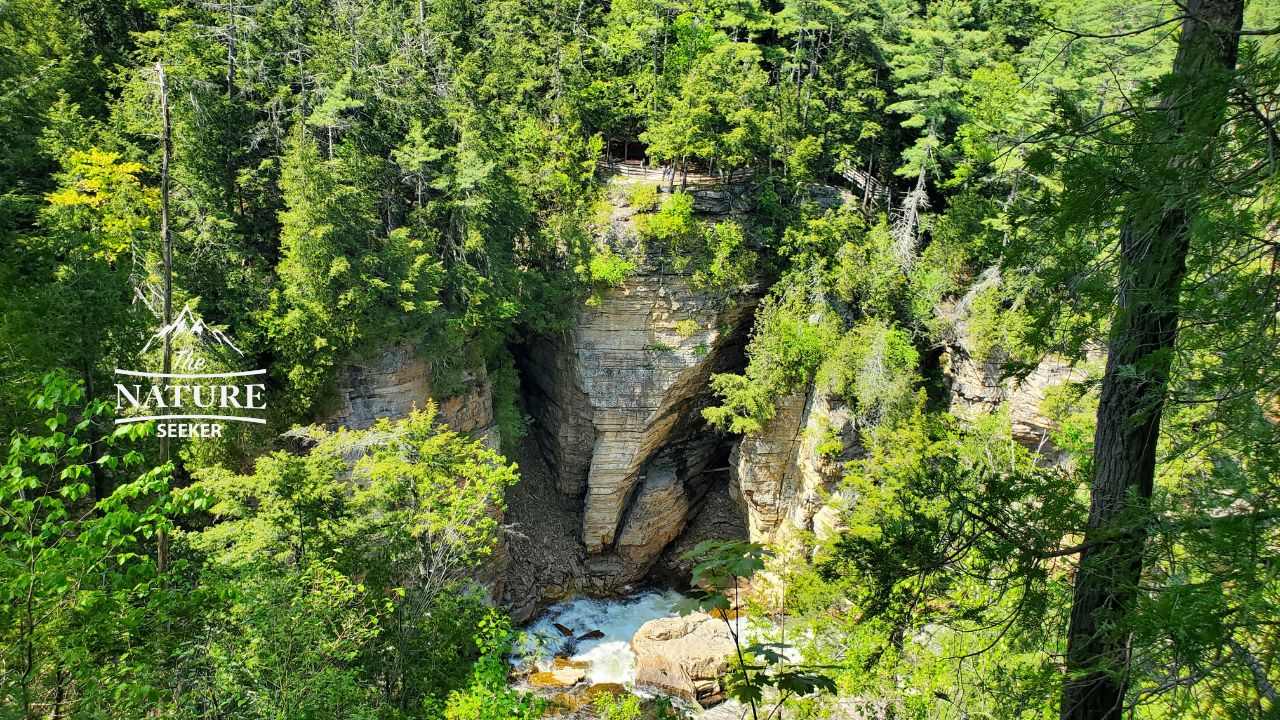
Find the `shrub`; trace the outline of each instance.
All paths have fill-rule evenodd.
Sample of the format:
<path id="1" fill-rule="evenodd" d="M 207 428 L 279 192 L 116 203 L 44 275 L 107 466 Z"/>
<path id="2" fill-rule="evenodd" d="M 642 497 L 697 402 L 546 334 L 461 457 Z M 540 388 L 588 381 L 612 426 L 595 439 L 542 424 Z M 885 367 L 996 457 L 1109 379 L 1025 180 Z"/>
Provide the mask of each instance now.
<path id="1" fill-rule="evenodd" d="M 659 200 L 657 186 L 647 183 L 639 183 L 632 186 L 628 192 L 628 203 L 638 212 L 651 212 L 659 207 L 660 202 Z"/>
<path id="2" fill-rule="evenodd" d="M 649 219 L 648 234 L 657 240 L 667 243 L 669 250 L 673 252 L 693 247 L 701 232 L 701 225 L 694 216 L 693 197 L 685 192 L 676 192 L 664 201 L 658 211 Z"/>
<path id="3" fill-rule="evenodd" d="M 919 357 L 908 332 L 879 320 L 872 319 L 861 322 L 844 335 L 829 358 L 825 360 L 818 374 L 819 382 L 841 396 L 855 398 L 859 422 L 870 423 L 885 417 L 899 414 L 912 405 L 915 385 L 918 379 L 917 368 Z"/>
<path id="4" fill-rule="evenodd" d="M 600 720 L 640 720 L 642 716 L 639 698 L 629 693 L 616 695 L 612 693 L 602 693 L 594 699 L 593 704 Z"/>
<path id="5" fill-rule="evenodd" d="M 725 290 L 746 285 L 750 280 L 756 264 L 756 254 L 745 246 L 745 236 L 741 225 L 735 222 L 725 221 L 706 228 L 704 232 L 705 256 L 699 264 L 699 269 L 694 273 L 693 281 L 696 286 L 711 287 Z"/>
<path id="6" fill-rule="evenodd" d="M 592 257 L 586 270 L 587 280 L 595 285 L 613 288 L 621 286 L 637 269 L 635 264 L 615 254 L 611 251 L 606 250 L 596 254 Z"/>
<path id="7" fill-rule="evenodd" d="M 749 362 L 743 375 L 719 374 L 712 376 L 712 388 L 723 401 L 722 405 L 705 409 L 702 416 L 711 424 L 735 433 L 748 434 L 759 431 L 774 416 L 776 399 L 808 382 L 837 339 L 838 323 L 833 316 L 811 306 L 802 295 L 800 285 L 791 285 L 763 300 L 757 314 L 757 323 L 748 348 Z"/>

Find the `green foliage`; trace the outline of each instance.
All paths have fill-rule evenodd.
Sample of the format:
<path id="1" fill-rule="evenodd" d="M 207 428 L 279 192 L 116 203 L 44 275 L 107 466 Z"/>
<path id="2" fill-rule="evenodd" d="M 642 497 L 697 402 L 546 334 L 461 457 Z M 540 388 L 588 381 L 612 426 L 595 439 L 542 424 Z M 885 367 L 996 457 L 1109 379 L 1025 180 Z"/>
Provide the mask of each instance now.
<path id="1" fill-rule="evenodd" d="M 763 153 L 765 133 L 761 121 L 767 90 L 767 77 L 760 67 L 760 50 L 751 44 L 730 42 L 722 33 L 710 34 L 708 25 L 697 20 L 689 13 L 675 18 L 675 31 L 684 51 L 694 52 L 709 47 L 692 60 L 668 111 L 655 118 L 639 138 L 649 144 L 649 153 L 661 161 L 678 161 L 683 165 L 693 159 L 716 161 L 728 169 L 741 167 Z"/>
<path id="2" fill-rule="evenodd" d="M 911 15 L 903 22 L 901 44 L 894 48 L 892 65 L 897 94 L 903 99 L 886 107 L 888 111 L 906 116 L 900 126 L 919 134 L 914 144 L 903 152 L 903 165 L 895 171 L 909 178 L 936 169 L 947 152 L 944 133 L 947 126 L 964 113 L 963 93 L 965 81 L 983 65 L 999 58 L 1002 48 L 976 18 L 974 6 L 964 0 L 949 0 L 931 4 L 921 13 Z"/>
<path id="3" fill-rule="evenodd" d="M 584 275 L 589 282 L 607 288 L 618 288 L 637 271 L 635 264 L 615 254 L 611 251 L 606 250 L 597 253 L 592 257 Z"/>
<path id="4" fill-rule="evenodd" d="M 867 434 L 867 456 L 848 464 L 845 479 L 849 496 L 858 498 L 846 511 L 847 526 L 818 565 L 820 578 L 809 581 L 807 604 L 817 601 L 817 614 L 828 608 L 822 595 L 834 592 L 851 602 L 846 619 L 834 623 L 813 617 L 833 634 L 822 653 L 842 644 L 850 650 L 849 664 L 862 670 L 839 678 L 847 692 L 875 694 L 897 711 L 918 718 L 946 711 L 955 702 L 967 712 L 999 712 L 999 707 L 1022 707 L 1021 716 L 1035 717 L 1057 683 L 1047 655 L 1060 640 L 1065 618 L 1044 612 L 1065 602 L 1064 569 L 1055 563 L 1057 544 L 1083 526 L 1085 510 L 1074 475 L 1037 468 L 1032 457 L 1011 439 L 1007 417 L 997 415 L 961 432 L 952 420 L 917 410 Z M 961 699 L 950 696 L 956 678 L 945 677 L 948 658 L 971 653 L 980 660 L 961 669 L 961 682 L 990 683 L 983 695 Z M 901 692 L 895 687 L 936 687 L 940 692 L 925 697 Z"/>
<path id="5" fill-rule="evenodd" d="M 508 619 L 496 613 L 491 613 L 482 623 L 474 641 L 481 655 L 474 665 L 470 683 L 466 688 L 454 691 L 443 705 L 441 716 L 446 720 L 532 720 L 541 716 L 546 702 L 533 694 L 521 693 L 508 687 L 506 683 L 508 666 L 504 656 L 514 639 Z"/>
<path id="6" fill-rule="evenodd" d="M 416 255 L 423 245 L 404 227 L 383 237 L 372 196 L 356 183 L 366 169 L 360 164 L 372 161 L 350 146 L 330 147 L 328 160 L 322 158 L 315 142 L 300 124 L 292 133 L 283 163 L 281 186 L 286 208 L 281 215 L 282 258 L 277 269 L 281 281 L 269 325 L 281 349 L 284 368 L 292 390 L 292 401 L 304 410 L 323 400 L 340 361 L 364 344 L 384 337 L 382 306 L 398 307 L 402 314 L 395 322 L 416 325 L 414 315 L 427 315 L 440 304 L 431 298 L 441 278 L 439 264 Z"/>
<path id="7" fill-rule="evenodd" d="M 5 712 L 18 717 L 35 717 L 52 704 L 61 705 L 59 712 L 100 713 L 109 716 L 142 715 L 158 698 L 152 684 L 164 676 L 179 633 L 162 630 L 167 623 L 181 622 L 203 593 L 198 590 L 190 597 L 170 584 L 186 570 L 184 561 L 163 569 L 157 565 L 155 551 L 158 535 L 174 531 L 174 517 L 205 507 L 207 500 L 198 489 L 170 490 L 171 465 L 149 467 L 133 445 L 150 431 L 145 424 L 123 425 L 110 434 L 100 434 L 96 422 L 110 414 L 105 403 L 86 399 L 83 384 L 70 381 L 64 372 L 46 374 L 40 390 L 31 394 L 31 407 L 46 418 L 37 432 L 13 432 L 0 474 L 0 564 L 6 582 L 0 588 L 0 662 Z M 109 492 L 108 477 L 121 479 Z"/>
<path id="8" fill-rule="evenodd" d="M 742 224 L 725 221 L 706 227 L 703 232 L 705 243 L 705 255 L 696 259 L 698 266 L 693 275 L 692 280 L 695 287 L 706 287 L 724 290 L 739 289 L 751 283 L 755 276 L 757 261 L 756 254 L 747 247 Z"/>
<path id="9" fill-rule="evenodd" d="M 736 656 L 728 676 L 727 690 L 729 695 L 748 706 L 753 719 L 768 718 L 780 712 L 786 700 L 823 692 L 835 692 L 836 684 L 816 667 L 789 663 L 785 654 L 790 646 L 782 643 L 748 642 L 732 608 L 742 605 L 739 595 L 743 584 L 765 568 L 765 562 L 773 554 L 760 544 L 741 541 L 703 541 L 683 556 L 696 562 L 692 572 L 693 596 L 677 605 L 675 609 L 683 614 L 698 610 L 717 616 L 725 622 L 735 646 Z M 766 692 L 776 693 L 768 700 L 772 708 L 766 703 Z"/>
<path id="10" fill-rule="evenodd" d="M 705 409 L 702 414 L 709 423 L 735 433 L 747 434 L 759 431 L 774 415 L 778 398 L 800 387 L 811 379 L 837 332 L 835 319 L 807 306 L 799 294 L 799 287 L 776 292 L 762 302 L 748 349 L 749 361 L 744 375 L 718 374 L 712 377 L 712 388 L 724 400 L 722 405 Z"/>
<path id="11" fill-rule="evenodd" d="M 625 691 L 620 693 L 602 692 L 595 695 L 591 702 L 591 707 L 601 720 L 678 720 L 689 717 L 689 711 L 678 710 L 670 697 L 663 695 L 651 697 L 642 697 Z"/>
<path id="12" fill-rule="evenodd" d="M 894 419 L 908 412 L 914 404 L 914 388 L 918 380 L 919 355 L 909 335 L 898 328 L 885 325 L 883 321 L 869 320 L 857 324 L 842 336 L 839 343 L 815 374 L 818 386 L 855 401 L 859 420 L 863 424 L 891 423 Z"/>
<path id="13" fill-rule="evenodd" d="M 313 428 L 298 435 L 313 447 L 304 455 L 282 452 L 260 458 L 252 475 L 237 475 L 217 468 L 201 471 L 197 487 L 218 499 L 210 510 L 217 523 L 178 537 L 205 561 L 201 578 L 232 601 L 207 618 L 214 645 L 191 659 L 211 673 L 200 687 L 254 717 L 285 710 L 295 717 L 337 717 L 335 707 L 376 718 L 393 709 L 410 717 L 470 682 L 475 655 L 457 652 L 458 645 L 470 642 L 487 613 L 481 593 L 471 587 L 470 571 L 492 551 L 505 488 L 515 481 L 515 470 L 492 451 L 434 424 L 433 407 L 394 424 L 385 420 L 367 431 L 328 433 Z"/>
<path id="14" fill-rule="evenodd" d="M 630 187 L 627 197 L 628 205 L 640 213 L 648 213 L 657 210 L 660 205 L 657 186 L 649 183 L 636 183 Z"/>
<path id="15" fill-rule="evenodd" d="M 669 254 L 679 262 L 681 254 L 691 250 L 700 234 L 701 226 L 694 214 L 692 195 L 684 192 L 677 192 L 672 194 L 663 201 L 656 213 L 646 219 L 648 223 L 642 227 L 649 236 L 663 244 Z"/>
<path id="16" fill-rule="evenodd" d="M 475 655 L 456 651 L 488 622 L 500 624 L 470 581 L 470 571 L 492 551 L 504 489 L 516 480 L 515 470 L 493 452 L 433 424 L 430 412 L 359 433 L 310 431 L 301 436 L 315 446 L 306 454 L 279 452 L 262 457 L 248 476 L 207 468 L 189 488 L 170 490 L 168 465 L 146 469 L 142 454 L 129 446 L 149 434 L 148 424 L 124 424 L 108 436 L 96 436 L 95 420 L 108 415 L 105 403 L 85 400 L 83 386 L 53 372 L 32 400 L 33 409 L 48 416 L 41 433 L 14 433 L 2 473 L 3 543 L 4 588 L 5 668 L 6 707 L 24 718 L 54 701 L 70 714 L 331 718 L 421 716 L 423 706 L 467 685 Z M 495 663 L 506 666 L 495 649 L 488 660 L 491 687 Z M 156 690 L 181 677 L 181 692 Z M 137 480 L 112 482 L 133 473 Z"/>
<path id="17" fill-rule="evenodd" d="M 895 254 L 895 241 L 886 222 L 881 222 L 864 232 L 860 220 L 847 213 L 841 216 L 827 216 L 810 224 L 828 238 L 848 238 L 833 251 L 836 261 L 833 268 L 836 289 L 840 296 L 860 307 L 864 313 L 892 317 L 903 301 L 908 280 Z"/>
<path id="18" fill-rule="evenodd" d="M 1018 312 L 1019 298 L 1005 299 L 1018 291 L 1011 283 L 992 283 L 976 286 L 970 303 L 968 320 L 969 330 L 973 339 L 973 356 L 982 363 L 999 356 L 1016 358 L 1033 355 L 1024 339 L 1033 335 L 1030 318 L 1024 313 Z"/>
<path id="19" fill-rule="evenodd" d="M 1168 74 L 1183 10 L 1164 2 L 626 1 L 563 7 L 540 3 L 275 0 L 249 4 L 12 0 L 0 19 L 0 422 L 12 442 L 3 477 L 4 588 L 0 715 L 19 717 L 530 717 L 538 704 L 505 687 L 506 636 L 469 579 L 492 548 L 493 514 L 515 474 L 505 461 L 419 417 L 363 433 L 278 432 L 330 414 L 339 369 L 402 343 L 431 360 L 433 393 L 445 397 L 485 365 L 506 450 L 525 432 L 511 348 L 529 336 L 570 330 L 573 306 L 633 277 L 640 260 L 606 240 L 618 195 L 596 169 L 606 142 L 676 168 L 665 201 L 653 182 L 622 183 L 644 245 L 700 291 L 720 298 L 761 287 L 744 370 L 714 376 L 710 424 L 737 433 L 761 432 L 785 397 L 819 394 L 850 423 L 813 429 L 824 472 L 843 468 L 845 483 L 819 492 L 841 521 L 830 543 L 801 534 L 804 550 L 768 561 L 788 573 L 783 629 L 810 661 L 833 663 L 836 689 L 863 714 L 902 717 L 1055 716 L 1068 585 L 1088 494 L 1101 349 L 1117 312 L 1144 300 L 1115 290 L 1121 233 L 1158 231 L 1172 207 L 1189 213 L 1186 271 L 1139 591 L 1125 622 L 1133 716 L 1249 718 L 1274 711 L 1276 506 L 1274 180 L 1278 10 L 1274 2 L 1248 1 L 1237 67 L 1192 84 Z M 170 214 L 175 305 L 191 304 L 247 351 L 220 369 L 271 368 L 272 424 L 219 443 L 181 443 L 174 467 L 147 467 L 156 443 L 141 424 L 114 436 L 106 409 L 114 369 L 151 367 L 141 348 L 158 323 L 160 131 L 156 63 L 166 68 L 172 142 Z M 1023 375 L 1049 354 L 1083 372 L 1083 382 L 1050 388 L 1033 414 L 1055 420 L 1038 466 L 1009 436 L 1009 414 L 958 421 L 945 413 L 945 356 Z M 828 713 L 814 681 L 781 672 L 776 647 L 745 652 L 737 677 L 768 676 L 794 718 Z M 711 219 L 677 183 L 731 182 L 731 213 Z M 26 394 L 55 366 L 74 375 L 48 377 L 33 407 Z M 650 360 L 677 361 L 657 344 Z"/>
<path id="20" fill-rule="evenodd" d="M 509 455 L 517 448 L 520 440 L 526 435 L 531 419 L 521 411 L 518 403 L 520 378 L 516 370 L 514 359 L 506 352 L 497 357 L 491 357 L 486 364 L 492 388 L 492 401 L 496 423 L 503 451 Z"/>
<path id="21" fill-rule="evenodd" d="M 597 695 L 592 704 L 600 720 L 641 720 L 642 716 L 640 702 L 640 698 L 631 694 L 616 695 L 612 693 L 602 693 Z"/>
<path id="22" fill-rule="evenodd" d="M 844 442 L 839 436 L 836 428 L 832 426 L 828 426 L 822 433 L 819 441 L 815 444 L 814 451 L 818 456 L 828 459 L 837 459 L 844 453 Z"/>
<path id="23" fill-rule="evenodd" d="M 692 195 L 678 191 L 667 198 L 653 215 L 638 217 L 637 226 L 648 239 L 656 242 L 677 272 L 684 273 L 690 271 L 693 287 L 727 291 L 739 290 L 753 282 L 758 265 L 757 253 L 748 246 L 747 235 L 748 229 L 741 220 L 727 220 L 712 224 L 702 222 L 695 216 Z"/>
<path id="24" fill-rule="evenodd" d="M 218 705 L 243 717 L 325 717 L 374 718 L 382 716 L 374 709 L 380 704 L 379 689 L 367 680 L 359 658 L 377 639 L 382 626 L 391 624 L 391 602 L 375 597 L 369 589 L 334 569 L 328 561 L 287 568 L 282 572 L 253 574 L 252 581 L 233 583 L 230 605 L 209 619 L 219 625 L 211 633 L 213 643 L 208 647 L 210 675 L 200 683 Z"/>

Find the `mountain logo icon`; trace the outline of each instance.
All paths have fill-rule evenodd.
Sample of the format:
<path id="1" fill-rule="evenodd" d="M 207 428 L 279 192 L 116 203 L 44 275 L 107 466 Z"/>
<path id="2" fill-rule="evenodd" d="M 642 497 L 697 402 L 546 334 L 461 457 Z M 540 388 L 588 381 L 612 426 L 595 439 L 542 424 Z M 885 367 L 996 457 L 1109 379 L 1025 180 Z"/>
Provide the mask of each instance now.
<path id="1" fill-rule="evenodd" d="M 181 340 L 200 347 L 228 348 L 241 358 L 244 354 L 225 333 L 209 326 L 193 312 L 189 305 L 184 307 L 177 317 L 169 324 L 156 331 L 143 348 L 143 354 L 155 347 L 162 346 L 167 335 L 174 344 Z"/>

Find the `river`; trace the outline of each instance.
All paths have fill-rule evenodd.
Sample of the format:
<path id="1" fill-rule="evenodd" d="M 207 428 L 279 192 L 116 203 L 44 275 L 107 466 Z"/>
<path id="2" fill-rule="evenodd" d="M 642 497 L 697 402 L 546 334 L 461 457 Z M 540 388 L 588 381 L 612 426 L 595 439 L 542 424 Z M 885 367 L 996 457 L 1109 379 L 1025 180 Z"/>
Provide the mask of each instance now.
<path id="1" fill-rule="evenodd" d="M 673 606 L 684 597 L 678 592 L 653 590 L 624 599 L 604 600 L 582 598 L 550 607 L 526 629 L 523 641 L 513 655 L 513 664 L 520 666 L 537 665 L 546 667 L 557 655 L 588 664 L 586 680 L 588 684 L 613 683 L 630 686 L 635 682 L 635 657 L 630 646 L 632 636 L 645 622 L 658 618 L 674 616 Z M 567 636 L 557 627 L 557 623 L 573 632 L 573 637 Z M 600 637 L 577 639 L 594 631 L 600 632 Z"/>

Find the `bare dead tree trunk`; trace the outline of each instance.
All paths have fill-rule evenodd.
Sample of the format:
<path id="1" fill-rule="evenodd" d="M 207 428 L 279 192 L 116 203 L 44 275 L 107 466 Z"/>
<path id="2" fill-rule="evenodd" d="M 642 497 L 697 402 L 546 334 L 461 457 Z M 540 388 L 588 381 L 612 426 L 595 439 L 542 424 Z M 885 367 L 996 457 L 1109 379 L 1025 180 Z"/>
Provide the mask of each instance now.
<path id="1" fill-rule="evenodd" d="M 172 322 L 172 247 L 170 233 L 170 175 L 169 168 L 171 153 L 170 119 L 167 82 L 163 63 L 159 60 L 156 65 L 159 87 L 161 118 L 161 209 L 160 228 L 163 258 L 163 364 L 161 384 L 163 389 L 168 383 L 168 376 L 172 371 L 172 333 L 169 326 Z M 167 536 L 162 528 L 157 536 L 157 570 L 162 574 L 167 570 Z M 160 463 L 168 463 L 170 455 L 169 437 L 160 437 Z"/>
<path id="2" fill-rule="evenodd" d="M 237 60 L 236 51 L 237 33 L 235 0 L 227 0 L 228 28 L 227 67 L 226 77 L 228 97 L 234 100 L 235 94 L 235 68 Z"/>
<path id="3" fill-rule="evenodd" d="M 1176 89 L 1156 109 L 1166 114 L 1161 136 L 1152 138 L 1154 148 L 1163 143 L 1174 150 L 1168 165 L 1177 179 L 1169 183 L 1152 182 L 1133 193 L 1121 235 L 1117 298 L 1098 413 L 1094 453 L 1095 470 L 1087 532 L 1076 576 L 1068 636 L 1067 673 L 1060 711 L 1061 720 L 1118 720 L 1123 716 L 1129 683 L 1130 639 L 1128 616 L 1136 599 L 1143 565 L 1161 417 L 1171 369 L 1180 313 L 1180 290 L 1186 271 L 1190 224 L 1196 214 L 1195 185 L 1212 166 L 1211 147 L 1225 115 L 1227 89 L 1223 73 L 1235 67 L 1244 0 L 1190 0 L 1173 69 Z"/>

